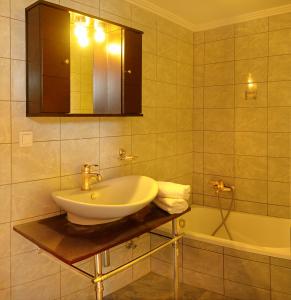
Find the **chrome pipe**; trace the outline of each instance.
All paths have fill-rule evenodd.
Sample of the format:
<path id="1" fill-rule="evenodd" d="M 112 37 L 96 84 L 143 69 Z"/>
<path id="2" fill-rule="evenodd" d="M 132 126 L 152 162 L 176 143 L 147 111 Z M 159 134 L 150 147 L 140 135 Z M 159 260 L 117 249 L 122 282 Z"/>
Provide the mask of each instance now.
<path id="1" fill-rule="evenodd" d="M 179 245 L 178 240 L 175 240 L 174 244 L 173 242 L 174 267 L 174 298 L 175 300 L 179 300 Z M 177 221 L 175 218 L 173 221 L 172 219 L 172 234 L 174 238 L 178 236 L 178 232 Z"/>
<path id="2" fill-rule="evenodd" d="M 101 277 L 102 279 L 102 255 L 101 253 L 94 255 L 94 267 L 95 279 L 97 276 L 97 278 Z M 103 280 L 101 280 L 95 283 L 95 294 L 96 300 L 103 300 L 103 291 L 104 289 L 103 284 Z"/>

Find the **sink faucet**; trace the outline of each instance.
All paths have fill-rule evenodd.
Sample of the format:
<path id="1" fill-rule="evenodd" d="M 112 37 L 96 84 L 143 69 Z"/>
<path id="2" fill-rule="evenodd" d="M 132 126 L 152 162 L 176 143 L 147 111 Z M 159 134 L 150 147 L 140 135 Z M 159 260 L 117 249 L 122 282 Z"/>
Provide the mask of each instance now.
<path id="1" fill-rule="evenodd" d="M 98 165 L 84 164 L 81 169 L 81 190 L 87 191 L 91 189 L 91 184 L 93 184 L 93 182 L 98 182 L 102 180 L 102 176 L 96 171 L 96 167 L 98 167 Z"/>

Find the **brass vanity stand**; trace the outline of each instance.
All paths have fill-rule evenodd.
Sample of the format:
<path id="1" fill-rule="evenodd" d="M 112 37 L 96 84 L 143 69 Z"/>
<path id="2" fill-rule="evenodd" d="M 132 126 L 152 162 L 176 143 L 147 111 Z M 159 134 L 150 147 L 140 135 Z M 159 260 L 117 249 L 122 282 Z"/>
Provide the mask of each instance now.
<path id="1" fill-rule="evenodd" d="M 174 261 L 174 299 L 179 300 L 179 254 L 178 243 L 184 234 L 178 234 L 177 218 L 189 211 L 190 208 L 183 213 L 170 215 L 158 208 L 154 204 L 150 204 L 139 212 L 117 221 L 111 223 L 89 226 L 75 225 L 67 221 L 66 215 L 61 215 L 36 221 L 21 224 L 14 226 L 14 230 L 38 246 L 40 251 L 50 256 L 64 264 L 72 270 L 90 279 L 95 286 L 96 294 L 96 300 L 103 300 L 103 281 L 123 271 L 133 265 L 170 245 L 173 245 Z M 102 255 L 106 250 L 135 238 L 145 233 L 156 234 L 168 239 L 166 242 L 125 264 L 113 270 L 103 274 L 102 269 Z M 74 265 L 76 263 L 91 257 L 94 257 L 94 275 L 91 274 Z M 152 231 L 162 225 L 171 221 L 172 223 L 172 232 L 171 236 L 163 235 Z"/>

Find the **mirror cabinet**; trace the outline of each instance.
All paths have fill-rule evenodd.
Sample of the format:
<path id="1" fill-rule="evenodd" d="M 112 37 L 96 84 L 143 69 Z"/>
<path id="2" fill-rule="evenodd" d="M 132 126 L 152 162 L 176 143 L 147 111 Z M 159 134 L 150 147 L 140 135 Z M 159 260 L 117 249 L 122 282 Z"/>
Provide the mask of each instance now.
<path id="1" fill-rule="evenodd" d="M 26 9 L 26 44 L 27 66 L 27 116 L 84 116 L 88 115 L 125 116 L 135 116 L 142 115 L 142 32 L 138 30 L 108 21 L 57 5 L 43 1 L 38 1 Z"/>

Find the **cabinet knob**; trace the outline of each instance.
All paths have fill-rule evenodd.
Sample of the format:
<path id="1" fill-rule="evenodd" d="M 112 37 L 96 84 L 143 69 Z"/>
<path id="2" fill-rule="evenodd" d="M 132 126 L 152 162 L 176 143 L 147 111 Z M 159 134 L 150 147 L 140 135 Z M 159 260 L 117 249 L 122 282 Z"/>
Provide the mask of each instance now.
<path id="1" fill-rule="evenodd" d="M 65 59 L 64 61 L 65 62 L 63 63 L 68 65 L 70 62 L 70 60 L 69 59 Z"/>
<path id="2" fill-rule="evenodd" d="M 126 71 L 128 74 L 132 74 L 132 71 L 130 69 Z"/>

